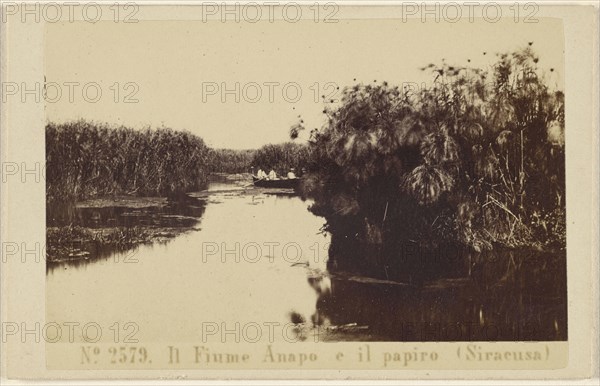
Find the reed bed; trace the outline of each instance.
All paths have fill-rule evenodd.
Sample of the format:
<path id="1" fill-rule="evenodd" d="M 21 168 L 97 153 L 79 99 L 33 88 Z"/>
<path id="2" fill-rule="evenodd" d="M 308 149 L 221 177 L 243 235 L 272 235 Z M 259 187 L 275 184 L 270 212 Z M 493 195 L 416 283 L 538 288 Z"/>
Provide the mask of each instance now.
<path id="1" fill-rule="evenodd" d="M 48 202 L 61 201 L 72 201 L 102 196 L 127 194 L 132 195 L 165 196 L 198 189 L 204 185 L 211 169 L 209 163 L 209 149 L 202 139 L 188 132 L 172 130 L 168 128 L 137 130 L 124 127 L 115 127 L 82 120 L 63 124 L 49 123 L 46 127 L 46 170 L 47 198 Z"/>
<path id="2" fill-rule="evenodd" d="M 305 144 L 300 144 L 292 142 L 288 142 L 281 144 L 269 144 L 262 147 L 255 151 L 252 161 L 252 165 L 256 170 L 263 169 L 268 173 L 271 169 L 275 170 L 279 175 L 284 175 L 293 168 L 296 170 L 296 174 L 300 174 L 302 170 L 308 163 L 310 154 L 310 148 Z"/>

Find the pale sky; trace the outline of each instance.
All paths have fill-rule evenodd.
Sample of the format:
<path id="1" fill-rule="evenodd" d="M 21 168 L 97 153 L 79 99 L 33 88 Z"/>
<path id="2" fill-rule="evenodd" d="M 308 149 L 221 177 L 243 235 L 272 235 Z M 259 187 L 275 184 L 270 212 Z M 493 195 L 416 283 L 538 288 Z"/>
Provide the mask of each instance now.
<path id="1" fill-rule="evenodd" d="M 430 74 L 418 70 L 429 63 L 440 63 L 443 57 L 448 64 L 466 65 L 469 57 L 473 66 L 486 66 L 494 60 L 496 52 L 514 51 L 532 41 L 542 67 L 555 69 L 551 81 L 561 86 L 564 78 L 563 37 L 560 21 L 544 18 L 533 24 L 515 23 L 510 19 L 496 23 L 438 23 L 405 22 L 389 20 L 344 20 L 335 24 L 315 23 L 311 21 L 287 22 L 230 23 L 191 21 L 142 21 L 134 25 L 105 21 L 94 24 L 82 22 L 47 24 L 45 73 L 47 82 L 55 82 L 62 86 L 63 95 L 58 102 L 46 104 L 47 120 L 61 122 L 82 118 L 137 128 L 166 126 L 176 129 L 185 129 L 204 138 L 210 146 L 240 149 L 258 147 L 268 143 L 279 143 L 288 140 L 289 127 L 301 116 L 308 130 L 323 124 L 321 94 L 336 97 L 335 86 L 350 86 L 357 82 L 387 81 L 390 85 L 431 80 Z M 67 100 L 68 87 L 63 82 L 99 83 L 103 95 L 97 103 L 87 102 L 82 96 L 81 86 L 76 86 L 73 104 Z M 235 90 L 235 83 L 239 82 L 239 92 L 221 95 L 223 81 L 228 89 Z M 123 103 L 123 98 L 133 91 L 138 103 Z M 119 102 L 115 104 L 115 84 L 119 84 Z M 139 89 L 123 87 L 127 82 L 135 83 Z M 303 94 L 295 102 L 297 86 Z M 87 94 L 93 98 L 95 93 L 92 87 Z M 284 85 L 288 85 L 287 93 L 282 92 Z M 273 100 L 268 100 L 271 89 Z"/>

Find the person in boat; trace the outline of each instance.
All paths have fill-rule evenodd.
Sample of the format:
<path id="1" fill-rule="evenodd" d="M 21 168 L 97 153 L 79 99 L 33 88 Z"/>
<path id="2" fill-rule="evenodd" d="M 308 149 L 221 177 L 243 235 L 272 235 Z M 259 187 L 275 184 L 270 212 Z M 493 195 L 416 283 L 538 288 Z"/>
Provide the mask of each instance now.
<path id="1" fill-rule="evenodd" d="M 267 174 L 261 169 L 259 168 L 258 172 L 257 173 L 257 178 L 261 179 L 265 179 L 267 178 Z"/>
<path id="2" fill-rule="evenodd" d="M 293 168 L 291 168 L 289 172 L 287 174 L 287 178 L 290 179 L 295 179 L 296 177 L 296 176 L 294 172 L 295 169 Z"/>
<path id="3" fill-rule="evenodd" d="M 268 175 L 268 178 L 271 180 L 276 180 L 277 178 L 276 172 L 272 169 L 271 170 Z"/>

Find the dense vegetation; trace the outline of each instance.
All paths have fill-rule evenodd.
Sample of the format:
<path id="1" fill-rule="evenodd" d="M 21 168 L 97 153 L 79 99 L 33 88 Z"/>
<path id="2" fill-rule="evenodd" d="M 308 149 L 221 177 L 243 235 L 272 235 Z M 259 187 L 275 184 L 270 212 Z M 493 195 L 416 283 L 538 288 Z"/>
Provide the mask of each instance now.
<path id="1" fill-rule="evenodd" d="M 168 128 L 138 130 L 124 127 L 115 127 L 81 120 L 63 124 L 50 123 L 46 126 L 47 202 L 72 201 L 110 195 L 133 195 L 166 196 L 199 189 L 205 184 L 210 173 L 249 173 L 252 166 L 266 170 L 275 169 L 279 174 L 286 173 L 291 168 L 301 169 L 307 162 L 309 148 L 295 143 L 270 144 L 256 150 L 209 149 L 202 139 L 185 131 L 175 131 Z"/>
<path id="2" fill-rule="evenodd" d="M 209 171 L 208 165 L 209 150 L 202 139 L 187 132 L 175 131 L 167 128 L 139 130 L 122 127 L 114 127 L 82 121 L 78 121 L 59 125 L 50 123 L 46 127 L 46 177 L 48 201 L 71 201 L 99 196 L 121 194 L 152 195 L 160 195 L 164 196 L 200 188 L 206 181 Z"/>
<path id="3" fill-rule="evenodd" d="M 388 265 L 409 243 L 436 249 L 443 245 L 458 245 L 473 251 L 491 250 L 495 245 L 565 248 L 564 94 L 547 86 L 533 51 L 529 48 L 498 56 L 498 62 L 488 70 L 469 67 L 430 64 L 422 70 L 432 72 L 432 87 L 414 92 L 386 84 L 359 84 L 344 90 L 341 104 L 324 109 L 328 121 L 323 128 L 311 132 L 309 175 L 304 184 L 305 193 L 316 200 L 311 210 L 327 219 L 327 229 L 333 234 L 332 249 L 342 239 L 348 250 L 363 251 L 365 256 L 379 255 L 372 250 L 383 251 Z M 365 252 L 364 246 L 374 247 Z"/>
<path id="4" fill-rule="evenodd" d="M 209 163 L 211 172 L 218 173 L 228 173 L 232 174 L 237 173 L 246 173 L 250 171 L 255 150 L 244 150 L 222 149 L 211 149 L 209 153 Z"/>
<path id="5" fill-rule="evenodd" d="M 268 172 L 273 168 L 279 175 L 286 174 L 292 168 L 296 169 L 296 173 L 301 173 L 302 168 L 306 165 L 309 159 L 309 154 L 310 150 L 307 145 L 288 142 L 281 144 L 268 144 L 255 151 L 252 161 L 252 165 L 256 171 L 260 168 Z"/>

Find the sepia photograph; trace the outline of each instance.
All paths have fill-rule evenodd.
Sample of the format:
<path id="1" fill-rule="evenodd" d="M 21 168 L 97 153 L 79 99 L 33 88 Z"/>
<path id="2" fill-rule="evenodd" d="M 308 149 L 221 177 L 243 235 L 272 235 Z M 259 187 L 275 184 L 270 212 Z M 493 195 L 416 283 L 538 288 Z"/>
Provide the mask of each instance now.
<path id="1" fill-rule="evenodd" d="M 46 133 L 47 308 L 52 319 L 113 316 L 142 322 L 148 314 L 155 337 L 200 338 L 202 323 L 264 323 L 291 324 L 289 338 L 305 339 L 317 332 L 322 340 L 428 341 L 566 340 L 567 334 L 563 52 L 561 24 L 509 32 L 491 41 L 484 33 L 468 45 L 448 36 L 467 32 L 474 27 L 459 25 L 422 33 L 410 26 L 420 39 L 407 39 L 396 20 L 372 22 L 360 20 L 327 24 L 249 24 L 185 22 L 143 22 L 134 26 L 47 26 L 46 91 L 51 99 L 70 76 L 116 80 L 102 84 L 109 91 L 116 90 L 107 102 L 48 105 Z M 102 86 L 83 86 L 80 93 L 93 99 Z M 227 36 L 229 43 L 206 37 L 209 33 Z M 493 34 L 505 29 L 501 24 L 488 27 Z M 386 40 L 387 50 L 373 43 Z M 164 322 L 178 328 L 163 331 Z"/>
<path id="2" fill-rule="evenodd" d="M 567 185 L 569 132 L 592 133 L 589 120 L 574 124 L 566 109 L 594 105 L 565 81 L 567 72 L 586 72 L 566 65 L 565 21 L 535 3 L 465 5 L 401 3 L 365 7 L 332 2 L 266 4 L 205 2 L 194 5 L 147 5 L 133 3 L 93 4 L 31 8 L 9 5 L 2 9 L 13 20 L 39 19 L 39 63 L 33 80 L 2 83 L 2 97 L 10 103 L 35 103 L 44 118 L 37 137 L 42 161 L 32 164 L 3 162 L 3 180 L 40 172 L 42 240 L 35 244 L 3 243 L 3 261 L 40 253 L 43 270 L 41 308 L 45 322 L 3 321 L 2 341 L 24 339 L 32 328 L 41 342 L 48 370 L 386 369 L 559 369 L 568 366 L 573 317 L 569 308 L 572 278 L 566 269 L 584 256 L 567 254 L 568 199 L 578 187 Z"/>

